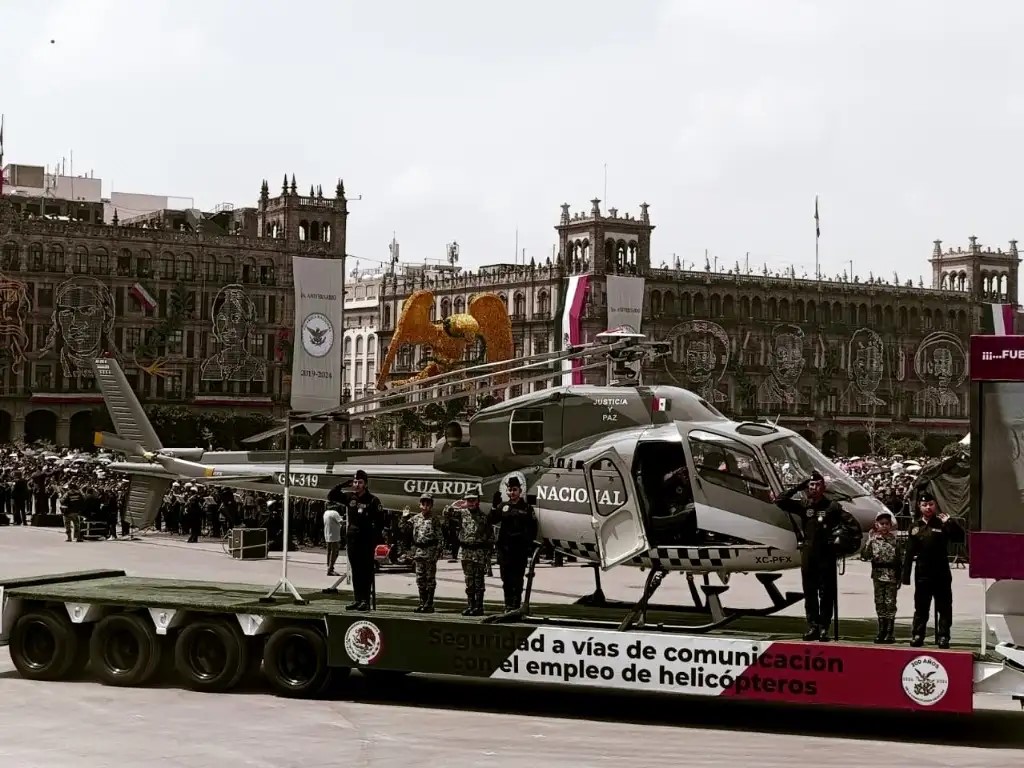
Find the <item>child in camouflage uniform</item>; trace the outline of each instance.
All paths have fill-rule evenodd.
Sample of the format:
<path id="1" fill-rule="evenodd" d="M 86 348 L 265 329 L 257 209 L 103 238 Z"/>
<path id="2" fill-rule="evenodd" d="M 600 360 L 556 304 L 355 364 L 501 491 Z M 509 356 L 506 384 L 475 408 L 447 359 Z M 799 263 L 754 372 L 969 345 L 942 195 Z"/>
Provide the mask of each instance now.
<path id="1" fill-rule="evenodd" d="M 894 517 L 888 510 L 877 514 L 875 528 L 871 533 L 861 552 L 861 559 L 872 563 L 871 576 L 873 582 L 875 606 L 878 622 L 878 632 L 874 642 L 878 644 L 889 644 L 895 642 L 894 629 L 897 604 L 897 594 L 900 584 L 901 547 L 894 531 Z"/>
<path id="2" fill-rule="evenodd" d="M 428 494 L 420 496 L 420 513 L 412 519 L 411 528 L 415 573 L 420 603 L 414 612 L 423 613 L 434 613 L 433 601 L 436 589 L 436 578 L 437 564 L 443 544 L 443 519 L 433 515 L 433 497 Z"/>
<path id="3" fill-rule="evenodd" d="M 481 616 L 484 612 L 485 576 L 489 568 L 494 539 L 494 529 L 489 520 L 489 515 L 482 510 L 479 503 L 479 493 L 469 492 L 464 495 L 465 507 L 461 509 L 449 506 L 447 513 L 457 521 L 458 525 L 461 559 L 464 576 L 467 599 L 467 608 L 461 613 L 466 616 Z"/>

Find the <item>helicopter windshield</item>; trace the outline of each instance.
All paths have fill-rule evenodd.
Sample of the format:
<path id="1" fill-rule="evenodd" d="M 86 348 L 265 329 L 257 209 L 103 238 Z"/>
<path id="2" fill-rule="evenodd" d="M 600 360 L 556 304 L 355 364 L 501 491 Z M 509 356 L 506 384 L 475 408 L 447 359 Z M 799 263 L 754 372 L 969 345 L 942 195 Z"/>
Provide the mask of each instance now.
<path id="1" fill-rule="evenodd" d="M 828 491 L 832 494 L 851 499 L 868 495 L 868 491 L 836 465 L 815 449 L 800 436 L 779 438 L 762 446 L 767 459 L 783 487 L 788 489 L 806 479 L 816 470 L 825 478 Z"/>

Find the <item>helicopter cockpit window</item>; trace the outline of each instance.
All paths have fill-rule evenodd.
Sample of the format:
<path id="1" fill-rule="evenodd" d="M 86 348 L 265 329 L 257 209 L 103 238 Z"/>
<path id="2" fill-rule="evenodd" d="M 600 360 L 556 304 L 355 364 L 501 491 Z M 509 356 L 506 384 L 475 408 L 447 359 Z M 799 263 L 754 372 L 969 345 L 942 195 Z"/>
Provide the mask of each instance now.
<path id="1" fill-rule="evenodd" d="M 625 481 L 616 464 L 609 459 L 602 459 L 589 468 L 595 495 L 598 515 L 605 516 L 610 515 L 622 507 L 629 500 Z"/>
<path id="2" fill-rule="evenodd" d="M 689 432 L 689 445 L 697 473 L 702 480 L 717 485 L 766 501 L 770 501 L 770 487 L 763 469 L 753 451 L 746 446 L 730 438 L 712 433 L 701 431 Z"/>
<path id="3" fill-rule="evenodd" d="M 520 408 L 512 412 L 510 422 L 510 448 L 513 455 L 538 455 L 543 453 L 544 447 L 544 413 L 542 409 L 530 408 Z"/>
<path id="4" fill-rule="evenodd" d="M 765 455 L 784 489 L 792 487 L 810 476 L 813 471 L 818 471 L 825 478 L 828 490 L 834 494 L 844 496 L 851 499 L 868 495 L 868 491 L 800 436 L 789 436 L 774 440 L 763 445 Z"/>

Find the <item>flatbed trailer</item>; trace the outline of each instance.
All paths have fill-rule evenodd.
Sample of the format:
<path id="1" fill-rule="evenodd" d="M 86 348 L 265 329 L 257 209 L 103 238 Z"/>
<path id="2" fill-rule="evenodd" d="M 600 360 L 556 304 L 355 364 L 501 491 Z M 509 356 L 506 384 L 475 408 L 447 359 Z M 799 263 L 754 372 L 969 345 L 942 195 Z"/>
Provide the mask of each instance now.
<path id="1" fill-rule="evenodd" d="M 902 645 L 874 645 L 875 620 L 842 619 L 840 642 L 796 642 L 803 624 L 796 616 L 739 620 L 728 629 L 695 635 L 670 625 L 681 617 L 652 605 L 643 628 L 618 631 L 622 608 L 534 603 L 527 618 L 499 624 L 461 615 L 462 601 L 438 600 L 435 614 L 414 613 L 412 596 L 379 595 L 374 612 L 345 611 L 348 597 L 318 589 L 304 590 L 305 604 L 282 599 L 266 603 L 262 586 L 127 577 L 123 571 L 88 571 L 0 581 L 0 643 L 8 644 L 13 662 L 23 677 L 39 680 L 68 679 L 88 674 L 111 686 L 143 686 L 170 672 L 189 689 L 226 692 L 260 671 L 275 693 L 290 697 L 318 697 L 344 691 L 344 681 L 352 671 L 389 678 L 411 673 L 801 704 L 956 713 L 973 712 L 975 692 L 1024 696 L 1024 670 L 1003 653 L 979 651 L 980 622 L 955 623 L 951 649 L 910 648 L 904 626 Z"/>

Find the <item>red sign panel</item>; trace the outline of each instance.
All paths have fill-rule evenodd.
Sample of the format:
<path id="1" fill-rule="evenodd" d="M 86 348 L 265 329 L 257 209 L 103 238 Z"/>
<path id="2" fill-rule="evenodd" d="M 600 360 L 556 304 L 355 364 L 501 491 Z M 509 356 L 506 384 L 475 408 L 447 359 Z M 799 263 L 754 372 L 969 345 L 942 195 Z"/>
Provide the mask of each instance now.
<path id="1" fill-rule="evenodd" d="M 970 338 L 970 377 L 972 381 L 1024 381 L 1024 336 L 992 335 L 975 335 Z"/>
<path id="2" fill-rule="evenodd" d="M 926 710 L 949 713 L 969 713 L 973 711 L 973 654 L 963 651 L 942 651 L 906 648 L 836 645 L 825 646 L 803 643 L 776 642 L 769 645 L 757 662 L 737 677 L 735 683 L 723 695 L 739 698 L 860 708 Z M 785 669 L 777 668 L 779 659 L 789 660 Z"/>

